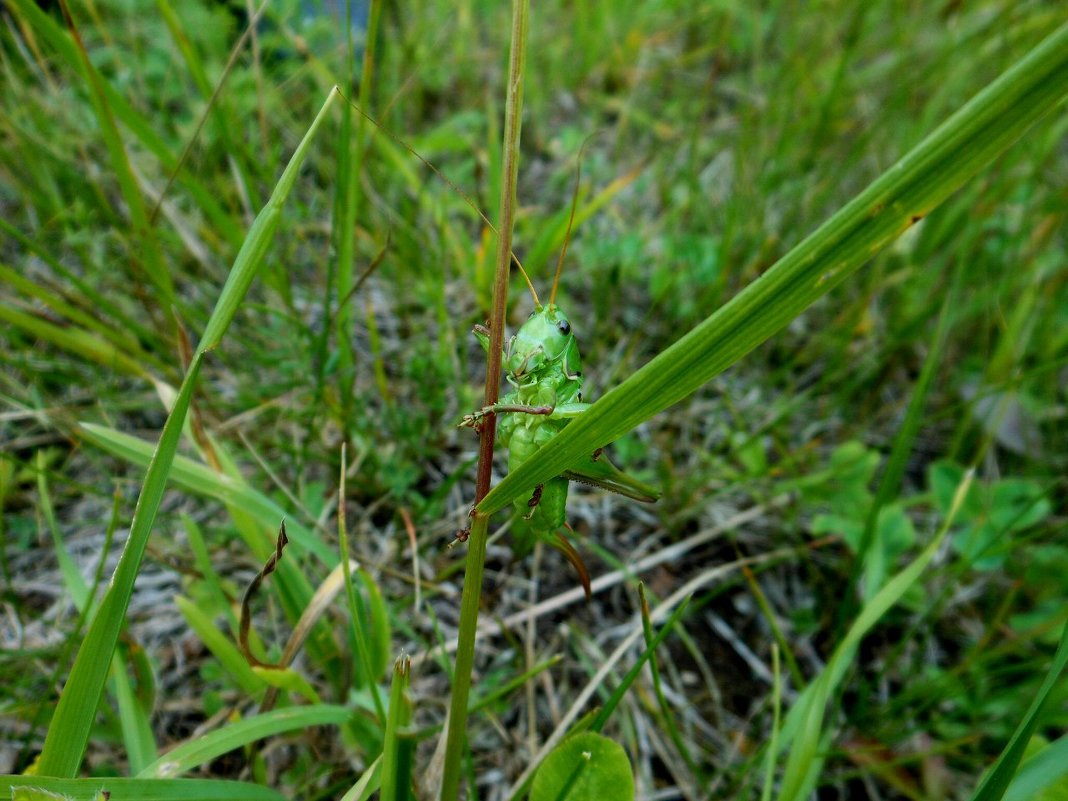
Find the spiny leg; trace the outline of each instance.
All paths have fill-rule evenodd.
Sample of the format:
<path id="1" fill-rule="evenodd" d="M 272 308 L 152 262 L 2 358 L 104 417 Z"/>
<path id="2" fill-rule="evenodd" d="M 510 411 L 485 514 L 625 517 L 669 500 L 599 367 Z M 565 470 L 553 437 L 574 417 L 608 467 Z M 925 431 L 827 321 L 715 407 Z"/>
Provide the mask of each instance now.
<path id="1" fill-rule="evenodd" d="M 549 416 L 554 414 L 555 406 L 537 406 L 518 404 L 507 404 L 497 403 L 485 407 L 472 413 L 464 415 L 457 427 L 470 427 L 477 428 L 488 414 L 509 413 L 518 413 Z"/>

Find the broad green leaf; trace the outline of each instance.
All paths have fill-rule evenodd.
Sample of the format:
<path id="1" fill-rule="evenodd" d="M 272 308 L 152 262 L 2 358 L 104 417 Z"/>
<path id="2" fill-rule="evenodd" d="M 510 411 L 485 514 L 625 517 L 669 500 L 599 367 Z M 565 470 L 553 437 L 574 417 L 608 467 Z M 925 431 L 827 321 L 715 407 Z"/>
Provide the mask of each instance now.
<path id="1" fill-rule="evenodd" d="M 230 724 L 177 746 L 140 772 L 137 778 L 172 778 L 201 766 L 224 754 L 253 742 L 282 733 L 295 731 L 314 726 L 340 726 L 346 723 L 353 713 L 347 708 L 335 705 L 318 705 L 293 707 L 275 710 Z"/>
<path id="2" fill-rule="evenodd" d="M 233 781 L 197 779 L 175 780 L 118 778 L 64 779 L 37 776 L 0 776 L 0 797 L 33 801 L 101 801 L 102 797 L 112 801 L 286 801 L 285 796 L 275 790 L 253 784 Z"/>
<path id="3" fill-rule="evenodd" d="M 602 398 L 496 486 L 476 507 L 482 515 L 502 510 L 527 489 L 560 474 L 571 465 L 683 399 L 781 329 L 810 304 L 843 281 L 985 167 L 1068 94 L 1068 25 L 1064 25 L 975 97 L 847 205 L 732 300 Z"/>
<path id="4" fill-rule="evenodd" d="M 538 770 L 532 785 L 530 801 L 633 801 L 635 791 L 631 765 L 623 748 L 613 740 L 593 732 L 585 732 L 566 739 L 550 753 Z"/>
<path id="5" fill-rule="evenodd" d="M 1068 734 L 1051 743 L 1047 744 L 1038 736 L 1033 737 L 1027 750 L 1035 752 L 1026 757 L 1005 793 L 1005 801 L 1068 801 Z"/>

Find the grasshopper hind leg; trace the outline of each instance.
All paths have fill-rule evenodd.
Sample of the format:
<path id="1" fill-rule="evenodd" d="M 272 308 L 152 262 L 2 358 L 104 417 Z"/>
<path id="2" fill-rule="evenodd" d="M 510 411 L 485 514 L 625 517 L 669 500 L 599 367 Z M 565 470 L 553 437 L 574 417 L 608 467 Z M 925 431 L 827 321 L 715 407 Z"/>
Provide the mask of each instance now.
<path id="1" fill-rule="evenodd" d="M 550 544 L 564 555 L 575 570 L 582 585 L 587 602 L 592 601 L 590 575 L 581 556 L 569 539 L 557 530 Z M 574 531 L 566 521 L 563 525 L 574 535 Z"/>

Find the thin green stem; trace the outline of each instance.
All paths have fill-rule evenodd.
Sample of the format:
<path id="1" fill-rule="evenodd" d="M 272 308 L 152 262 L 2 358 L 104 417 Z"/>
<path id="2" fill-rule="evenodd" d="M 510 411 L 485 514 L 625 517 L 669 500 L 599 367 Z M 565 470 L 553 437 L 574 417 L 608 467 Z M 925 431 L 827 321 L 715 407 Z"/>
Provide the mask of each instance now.
<path id="1" fill-rule="evenodd" d="M 510 264 L 522 112 L 523 76 L 529 15 L 529 0 L 513 0 L 513 19 L 505 120 L 503 172 L 501 187 L 497 254 L 485 389 L 485 406 L 491 406 L 498 401 L 501 376 L 501 361 Z M 440 798 L 444 801 L 454 801 L 458 796 L 477 628 L 489 519 L 489 515 L 474 515 L 466 562 L 456 663 L 446 738 L 446 751 Z M 496 415 L 488 414 L 482 426 L 475 496 L 476 505 L 489 492 L 496 427 Z"/>

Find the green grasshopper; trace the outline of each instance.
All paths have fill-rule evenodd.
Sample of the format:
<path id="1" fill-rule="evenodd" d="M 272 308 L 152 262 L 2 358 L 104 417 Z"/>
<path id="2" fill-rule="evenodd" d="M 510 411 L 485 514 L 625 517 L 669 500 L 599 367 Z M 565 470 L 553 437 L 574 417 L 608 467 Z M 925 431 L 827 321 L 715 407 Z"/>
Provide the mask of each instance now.
<path id="1" fill-rule="evenodd" d="M 504 348 L 502 367 L 513 390 L 497 403 L 464 416 L 460 425 L 478 428 L 486 414 L 498 414 L 497 441 L 508 450 L 509 471 L 516 468 L 563 429 L 572 420 L 591 406 L 582 401 L 582 372 L 577 340 L 568 318 L 554 303 L 575 215 L 580 175 L 577 171 L 571 212 L 551 291 L 549 304 L 543 307 L 519 259 L 512 255 L 534 299 L 535 310 Z M 533 537 L 545 539 L 564 553 L 578 573 L 588 598 L 590 594 L 589 576 L 580 555 L 558 529 L 566 526 L 566 503 L 570 481 L 579 481 L 649 503 L 659 500 L 659 490 L 620 471 L 599 451 L 542 485 L 535 487 L 529 500 L 516 500 L 513 505 L 523 516 Z M 355 104 L 353 109 L 431 170 L 473 209 L 492 231 L 498 232 L 474 201 L 420 154 Z M 490 341 L 489 330 L 478 324 L 473 332 L 488 354 Z M 457 535 L 459 542 L 467 538 L 465 530 Z"/>
<path id="2" fill-rule="evenodd" d="M 497 403 L 464 416 L 460 425 L 478 428 L 486 414 L 498 414 L 497 442 L 508 450 L 508 469 L 514 470 L 559 433 L 570 421 L 591 407 L 582 400 L 582 369 L 576 335 L 569 319 L 554 301 L 574 214 L 574 199 L 572 212 L 556 272 L 548 305 L 542 306 L 528 279 L 527 283 L 535 301 L 535 310 L 509 341 L 503 352 L 502 368 L 513 389 Z M 561 527 L 571 528 L 566 521 L 566 504 L 570 481 L 577 481 L 612 491 L 642 502 L 655 502 L 661 496 L 657 489 L 620 471 L 599 450 L 555 478 L 535 487 L 529 500 L 517 499 L 513 505 L 527 522 L 532 535 L 546 540 L 563 552 L 576 569 L 589 598 L 590 592 L 588 572 L 577 552 L 560 531 Z M 479 324 L 473 332 L 488 354 L 490 343 L 489 330 Z"/>

